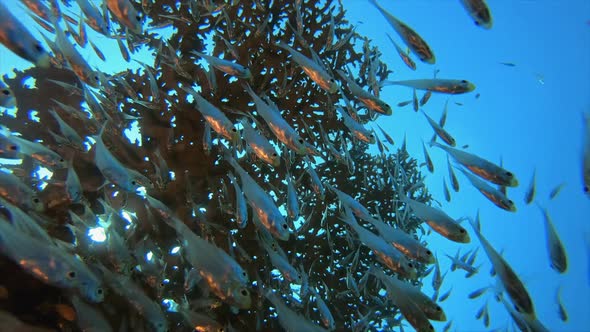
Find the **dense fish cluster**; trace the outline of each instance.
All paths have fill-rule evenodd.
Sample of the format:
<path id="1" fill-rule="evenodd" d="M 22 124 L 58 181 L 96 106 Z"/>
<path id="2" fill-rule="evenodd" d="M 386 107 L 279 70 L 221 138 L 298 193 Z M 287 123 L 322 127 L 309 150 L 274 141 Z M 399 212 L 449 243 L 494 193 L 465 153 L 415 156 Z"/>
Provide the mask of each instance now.
<path id="1" fill-rule="evenodd" d="M 25 26 L 13 13 L 13 5 L 0 1 L 0 52 L 12 52 L 34 66 L 0 82 L 0 106 L 7 109 L 0 118 L 0 272 L 0 330 L 60 331 L 320 331 L 331 330 L 354 331 L 403 329 L 408 324 L 418 331 L 434 331 L 431 321 L 447 321 L 442 304 L 451 294 L 451 288 L 439 295 L 445 274 L 440 269 L 437 251 L 423 240 L 431 230 L 460 245 L 477 239 L 492 265 L 497 284 L 472 291 L 471 300 L 491 290 L 522 331 L 546 331 L 536 315 L 534 303 L 520 276 L 484 236 L 478 217 L 463 223 L 437 207 L 425 184 L 419 161 L 408 154 L 405 141 L 397 146 L 389 133 L 373 123 L 378 117 L 393 117 L 396 110 L 379 97 L 391 84 L 413 89 L 413 100 L 400 102 L 396 107 L 411 105 L 417 113 L 433 93 L 460 94 L 473 92 L 474 84 L 462 78 L 418 78 L 410 80 L 387 80 L 392 71 L 379 58 L 381 53 L 346 20 L 344 7 L 335 1 L 83 0 L 19 0 L 37 26 Z M 517 204 L 508 197 L 506 188 L 519 186 L 515 173 L 457 145 L 454 136 L 445 128 L 446 110 L 438 122 L 422 110 L 435 135 L 422 146 L 428 172 L 436 171 L 428 150 L 435 146 L 446 153 L 450 188 L 459 192 L 458 172 L 497 207 L 515 213 Z M 367 0 L 390 24 L 386 32 L 395 50 L 410 69 L 437 62 L 433 51 L 420 34 L 375 0 Z M 547 210 L 540 206 L 546 230 L 550 267 L 561 274 L 567 270 L 567 254 Z M 78 49 L 90 49 L 101 61 L 124 61 L 141 67 L 112 75 L 87 63 Z M 461 4 L 477 26 L 490 30 L 493 18 L 484 0 L 461 0 Z M 476 260 L 479 249 L 460 251 L 451 259 L 451 271 L 464 270 L 466 279 L 480 272 Z M 583 168 L 586 194 L 590 183 L 590 137 L 587 133 Z M 427 296 L 422 289 L 424 277 L 431 274 L 435 296 Z M 116 39 L 118 51 L 102 49 L 98 38 Z M 491 322 L 486 303 L 476 314 L 487 329 Z M 536 189 L 534 172 L 524 202 L 533 203 Z M 560 318 L 568 319 L 557 289 Z M 39 28 L 45 40 L 37 40 L 29 30 Z M 444 179 L 445 199 L 451 201 L 450 189 Z M 21 84 L 32 77 L 35 87 Z M 563 185 L 551 192 L 551 198 L 557 196 Z M 378 154 L 367 151 L 376 144 Z M 149 58 L 137 55 L 147 50 Z"/>

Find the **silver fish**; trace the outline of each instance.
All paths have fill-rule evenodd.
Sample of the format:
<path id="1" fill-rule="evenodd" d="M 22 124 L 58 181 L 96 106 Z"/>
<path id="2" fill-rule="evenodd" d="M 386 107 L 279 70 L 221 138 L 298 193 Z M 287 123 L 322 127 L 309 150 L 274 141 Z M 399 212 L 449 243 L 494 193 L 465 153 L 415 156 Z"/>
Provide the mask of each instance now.
<path id="1" fill-rule="evenodd" d="M 545 227 L 546 235 L 546 244 L 551 264 L 550 265 L 554 270 L 560 273 L 566 272 L 568 265 L 567 254 L 564 246 L 560 239 L 556 229 L 546 208 L 542 208 L 539 204 L 538 206 L 540 210 L 543 215 Z"/>
<path id="2" fill-rule="evenodd" d="M 85 298 L 93 302 L 102 302 L 104 297 L 104 292 L 99 278 L 80 260 L 76 257 L 55 246 L 31 237 L 18 231 L 8 223 L 0 218 L 0 251 L 6 256 L 16 263 L 24 270 L 38 279 L 48 284 L 63 288 L 78 289 Z"/>
<path id="3" fill-rule="evenodd" d="M 50 66 L 50 57 L 39 41 L 35 39 L 22 23 L 18 20 L 4 4 L 5 2 L 0 2 L 0 42 L 10 50 L 20 57 L 35 64 L 40 67 L 47 68 Z"/>

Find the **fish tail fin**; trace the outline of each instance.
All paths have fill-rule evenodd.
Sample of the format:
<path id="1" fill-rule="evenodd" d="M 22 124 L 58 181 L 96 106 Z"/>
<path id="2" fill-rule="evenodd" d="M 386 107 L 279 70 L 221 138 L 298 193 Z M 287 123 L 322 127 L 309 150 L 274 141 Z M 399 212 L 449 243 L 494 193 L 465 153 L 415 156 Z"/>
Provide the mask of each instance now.
<path id="1" fill-rule="evenodd" d="M 430 147 L 438 147 L 442 149 L 444 149 L 442 145 L 439 143 L 435 141 L 436 137 L 436 133 L 433 137 L 428 143 Z"/>
<path id="2" fill-rule="evenodd" d="M 380 88 L 391 85 L 395 85 L 397 83 L 394 81 L 388 80 L 384 80 L 380 82 L 379 85 Z"/>

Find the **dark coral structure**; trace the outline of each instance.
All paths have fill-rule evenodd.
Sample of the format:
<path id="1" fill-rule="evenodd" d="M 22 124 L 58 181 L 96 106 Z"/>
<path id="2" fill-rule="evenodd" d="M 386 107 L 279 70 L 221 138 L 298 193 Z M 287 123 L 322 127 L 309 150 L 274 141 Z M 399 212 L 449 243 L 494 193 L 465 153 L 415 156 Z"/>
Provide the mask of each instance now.
<path id="1" fill-rule="evenodd" d="M 180 303 L 185 296 L 195 306 L 195 310 L 239 331 L 280 330 L 278 322 L 259 288 L 261 284 L 281 292 L 289 307 L 319 324 L 320 317 L 309 292 L 292 290 L 285 281 L 271 274 L 272 264 L 260 244 L 252 221 L 244 228 L 238 228 L 233 216 L 235 193 L 227 175 L 231 167 L 221 157 L 220 141 L 210 152 L 203 145 L 205 119 L 180 87 L 199 87 L 202 96 L 220 109 L 235 123 L 244 116 L 254 116 L 262 126 L 256 129 L 276 142 L 272 133 L 256 112 L 251 98 L 244 90 L 244 80 L 231 78 L 220 71 L 204 68 L 192 51 L 206 53 L 205 44 L 213 42 L 213 56 L 233 60 L 250 68 L 253 78 L 248 82 L 259 95 L 266 95 L 282 110 L 282 115 L 321 156 L 313 166 L 323 182 L 348 193 L 386 221 L 412 234 L 420 229 L 420 222 L 410 215 L 398 199 L 398 186 L 424 203 L 430 200 L 427 189 L 419 185 L 422 179 L 416 161 L 403 150 L 393 153 L 369 154 L 368 145 L 354 139 L 333 108 L 340 98 L 338 94 L 329 94 L 314 83 L 276 42 L 283 41 L 311 58 L 311 47 L 330 71 L 352 69 L 360 86 L 371 87 L 369 63 L 377 62 L 376 78 L 381 82 L 390 72 L 369 40 L 358 35 L 346 18 L 342 4 L 334 1 L 231 1 L 227 2 L 158 0 L 142 8 L 148 26 L 171 25 L 175 31 L 166 39 L 152 32 L 129 37 L 128 44 L 149 48 L 154 58 L 147 69 L 120 73 L 104 82 L 96 104 L 86 102 L 89 95 L 73 73 L 66 69 L 31 68 L 5 81 L 16 94 L 18 111 L 15 118 L 5 114 L 1 118 L 2 125 L 30 140 L 39 141 L 72 162 L 84 188 L 84 204 L 69 203 L 61 183 L 67 170 L 54 170 L 53 180 L 40 192 L 46 209 L 42 216 L 46 230 L 52 237 L 74 245 L 74 251 L 90 266 L 100 262 L 113 271 L 128 275 L 157 303 L 169 298 Z M 281 165 L 274 168 L 248 154 L 239 163 L 268 192 L 274 193 L 278 207 L 285 204 L 287 194 L 286 175 L 296 178 L 302 224 L 292 235 L 289 241 L 279 243 L 294 265 L 309 273 L 309 285 L 325 298 L 335 318 L 337 330 L 376 329 L 399 321 L 398 312 L 389 301 L 377 295 L 379 286 L 366 280 L 366 269 L 377 263 L 374 256 L 338 218 L 340 214 L 336 196 L 327 190 L 324 200 L 313 191 L 305 160 L 283 149 Z M 49 131 L 59 132 L 58 124 L 49 113 L 54 108 L 82 137 L 96 135 L 107 118 L 108 122 L 103 138 L 110 152 L 127 167 L 146 175 L 155 185 L 147 193 L 162 202 L 197 234 L 232 254 L 257 284 L 252 286 L 253 305 L 251 309 L 237 311 L 216 301 L 198 307 L 194 304 L 206 297 L 215 298 L 200 286 L 186 293 L 184 284 L 188 263 L 170 249 L 180 245 L 175 233 L 139 195 L 118 193 L 117 186 L 107 184 L 94 162 L 94 150 L 84 153 L 56 141 Z M 0 300 L 0 308 L 29 323 L 66 331 L 77 331 L 76 320 L 63 313 L 70 303 L 67 292 L 46 285 L 25 273 L 8 259 L 0 258 L 0 283 L 6 290 Z M 72 231 L 72 216 L 110 215 L 113 228 L 123 239 L 132 260 L 122 264 L 113 250 L 89 239 Z M 143 324 L 142 319 L 124 299 L 107 290 L 105 300 L 96 306 L 115 329 L 124 324 Z M 31 176 L 36 166 L 33 161 L 26 158 L 13 171 L 33 187 L 42 181 Z M 357 120 L 366 124 L 377 117 L 356 101 L 341 81 L 342 90 L 358 112 Z M 137 248 L 147 248 L 164 261 L 156 275 L 143 270 L 146 252 Z M 123 133 L 135 120 L 139 123 L 142 145 L 131 143 Z M 166 313 L 172 331 L 192 330 L 176 312 Z M 159 96 L 153 96 L 145 70 L 151 70 L 156 78 Z M 351 156 L 340 160 L 328 152 L 328 143 Z M 94 117 L 77 117 L 63 105 L 93 113 Z M 28 76 L 37 80 L 34 89 L 21 84 Z M 131 224 L 118 213 L 123 209 L 134 214 Z M 55 81 L 71 84 L 71 88 L 60 87 Z M 331 19 L 334 23 L 334 36 L 330 31 Z M 32 120 L 32 110 L 40 120 Z"/>

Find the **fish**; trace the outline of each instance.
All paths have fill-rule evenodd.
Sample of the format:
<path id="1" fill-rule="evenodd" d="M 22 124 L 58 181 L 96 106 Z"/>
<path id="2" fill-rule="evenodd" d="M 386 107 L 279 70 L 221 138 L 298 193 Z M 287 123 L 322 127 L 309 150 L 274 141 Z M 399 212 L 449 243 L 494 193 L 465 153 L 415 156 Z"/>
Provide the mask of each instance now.
<path id="1" fill-rule="evenodd" d="M 369 109 L 378 113 L 385 115 L 392 115 L 393 111 L 389 105 L 377 97 L 368 92 L 361 87 L 343 71 L 338 69 L 336 71 L 347 83 L 349 91 L 363 104 Z"/>
<path id="2" fill-rule="evenodd" d="M 105 0 L 106 6 L 110 11 L 117 19 L 120 24 L 126 27 L 135 34 L 140 35 L 142 34 L 142 19 L 141 15 L 137 12 L 134 6 L 127 0 Z"/>
<path id="3" fill-rule="evenodd" d="M 242 167 L 238 163 L 229 153 L 229 151 L 225 151 L 224 157 L 234 169 L 241 179 L 242 189 L 248 203 L 251 207 L 253 212 L 259 219 L 262 225 L 274 236 L 278 239 L 284 241 L 288 240 L 290 235 L 289 229 L 284 217 L 279 210 L 272 199 Z"/>
<path id="4" fill-rule="evenodd" d="M 101 331 L 108 332 L 113 332 L 112 328 L 108 321 L 102 313 L 101 311 L 88 304 L 82 300 L 76 295 L 73 295 L 70 300 L 75 310 L 76 314 L 76 322 L 78 326 L 82 331 L 95 332 Z"/>
<path id="5" fill-rule="evenodd" d="M 450 192 L 447 185 L 446 180 L 443 176 L 443 190 L 444 196 L 446 201 L 449 202 L 451 201 L 451 197 Z"/>
<path id="6" fill-rule="evenodd" d="M 475 90 L 475 85 L 467 80 L 449 79 L 418 79 L 414 80 L 405 80 L 397 81 L 385 80 L 381 82 L 380 86 L 399 85 L 416 89 L 448 94 L 461 94 L 468 93 Z"/>
<path id="7" fill-rule="evenodd" d="M 118 46 L 121 54 L 123 58 L 126 62 L 130 62 L 131 60 L 130 54 L 125 45 L 123 44 L 122 39 L 124 37 L 119 36 L 115 36 L 117 37 L 114 37 L 117 41 Z"/>
<path id="8" fill-rule="evenodd" d="M 460 0 L 461 3 L 466 11 L 469 15 L 474 21 L 475 25 L 481 27 L 485 29 L 491 29 L 493 24 L 491 12 L 485 0 Z"/>
<path id="9" fill-rule="evenodd" d="M 368 220 L 377 230 L 382 238 L 393 246 L 409 258 L 414 259 L 425 264 L 433 264 L 435 261 L 433 253 L 412 236 L 399 229 L 394 228 L 388 225 L 380 219 L 372 218 Z"/>
<path id="10" fill-rule="evenodd" d="M 177 308 L 177 310 L 182 316 L 185 322 L 192 328 L 196 331 L 209 332 L 220 332 L 225 331 L 225 328 L 218 322 L 207 315 L 206 314 L 197 312 L 191 309 L 186 295 L 184 295 L 180 303 Z"/>
<path id="11" fill-rule="evenodd" d="M 475 299 L 479 297 L 485 293 L 485 292 L 489 290 L 489 287 L 487 286 L 475 290 L 468 294 L 468 298 L 471 299 Z"/>
<path id="12" fill-rule="evenodd" d="M 450 296 L 452 290 L 452 286 L 448 291 L 442 294 L 438 299 L 439 302 L 443 302 L 444 301 Z"/>
<path id="13" fill-rule="evenodd" d="M 205 59 L 208 63 L 217 69 L 229 75 L 244 79 L 252 79 L 252 74 L 249 68 L 246 67 L 228 60 L 222 59 L 195 51 L 191 51 L 191 53 Z"/>
<path id="14" fill-rule="evenodd" d="M 402 193 L 400 196 L 401 201 L 407 204 L 416 217 L 424 221 L 436 232 L 452 241 L 460 243 L 470 243 L 470 238 L 468 232 L 456 221 L 449 216 L 443 211 L 407 197 Z"/>
<path id="15" fill-rule="evenodd" d="M 386 19 L 393 29 L 395 30 L 410 49 L 423 63 L 434 64 L 436 60 L 435 56 L 429 45 L 422 39 L 422 37 L 406 24 L 395 17 L 387 11 L 375 0 L 369 0 L 369 3 L 376 7 L 379 11 Z"/>
<path id="16" fill-rule="evenodd" d="M 197 110 L 201 113 L 203 117 L 215 132 L 227 139 L 233 143 L 237 142 L 239 139 L 239 133 L 234 125 L 221 110 L 216 107 L 191 88 L 182 87 L 183 90 L 192 95 L 195 101 Z"/>
<path id="17" fill-rule="evenodd" d="M 377 125 L 377 126 L 380 130 L 383 135 L 389 144 L 393 146 L 395 144 L 393 138 L 385 131 L 380 127 L 382 126 Z"/>
<path id="18" fill-rule="evenodd" d="M 268 139 L 261 134 L 260 134 L 258 130 L 254 129 L 248 120 L 244 119 L 239 120 L 243 127 L 244 138 L 250 148 L 254 153 L 258 157 L 265 162 L 274 167 L 278 167 L 281 161 L 280 156 L 275 149 L 270 143 Z"/>
<path id="19" fill-rule="evenodd" d="M 429 155 L 425 145 L 423 141 L 422 142 L 423 150 L 426 166 L 430 173 L 433 173 L 434 171 L 434 165 Z"/>
<path id="20" fill-rule="evenodd" d="M 62 19 L 61 16 L 52 19 L 55 27 L 56 27 L 55 40 L 55 44 L 59 49 L 64 58 L 70 66 L 72 70 L 81 81 L 92 87 L 96 88 L 100 87 L 100 78 L 97 72 L 93 70 L 81 54 L 79 53 L 68 39 L 65 33 L 59 25 L 59 21 Z"/>
<path id="21" fill-rule="evenodd" d="M 73 203 L 77 203 L 81 201 L 83 197 L 83 191 L 84 191 L 79 178 L 74 168 L 73 163 L 73 157 L 68 160 L 68 169 L 65 183 L 66 193 L 69 200 Z"/>
<path id="22" fill-rule="evenodd" d="M 316 305 L 320 315 L 322 323 L 327 329 L 331 331 L 335 329 L 335 321 L 333 316 L 330 311 L 328 306 L 322 297 L 317 292 L 313 286 L 309 288 L 315 299 Z"/>
<path id="23" fill-rule="evenodd" d="M 320 332 L 326 332 L 329 331 L 317 325 L 313 322 L 302 316 L 288 307 L 278 295 L 271 290 L 265 290 L 264 295 L 271 303 L 276 310 L 279 323 L 286 331 L 291 332 L 297 331 Z"/>
<path id="24" fill-rule="evenodd" d="M 298 219 L 299 215 L 299 203 L 296 189 L 293 183 L 293 179 L 289 173 L 287 173 L 287 212 L 290 219 L 294 220 Z"/>
<path id="25" fill-rule="evenodd" d="M 58 287 L 69 289 L 76 289 L 88 300 L 94 303 L 102 302 L 104 298 L 104 291 L 101 281 L 83 262 L 73 255 L 50 243 L 45 242 L 18 231 L 0 217 L 0 252 L 20 266 L 25 271 L 45 283 Z"/>
<path id="26" fill-rule="evenodd" d="M 517 208 L 513 201 L 506 196 L 499 190 L 491 186 L 486 182 L 477 177 L 466 170 L 462 168 L 458 169 L 464 174 L 475 188 L 479 191 L 489 200 L 497 206 L 507 211 L 512 212 L 516 212 Z"/>
<path id="27" fill-rule="evenodd" d="M 108 25 L 105 21 L 99 10 L 91 1 L 87 0 L 76 0 L 78 5 L 84 14 L 85 18 L 85 22 L 94 30 L 106 36 L 110 35 Z M 82 21 L 82 19 L 79 20 Z"/>
<path id="28" fill-rule="evenodd" d="M 453 147 L 456 146 L 456 142 L 454 138 L 441 126 L 437 123 L 429 116 L 422 109 L 422 112 L 430 125 L 435 132 L 444 142 Z"/>
<path id="29" fill-rule="evenodd" d="M 156 332 L 164 332 L 168 331 L 168 324 L 164 313 L 159 303 L 155 302 L 149 297 L 145 293 L 141 288 L 128 277 L 126 276 L 114 273 L 109 270 L 102 265 L 98 265 L 104 279 L 109 285 L 110 289 L 127 301 L 139 314 L 147 320 Z"/>
<path id="30" fill-rule="evenodd" d="M 301 285 L 303 281 L 301 273 L 294 268 L 289 262 L 288 259 L 280 254 L 272 248 L 261 238 L 259 238 L 259 242 L 262 246 L 269 256 L 272 265 L 278 269 L 285 280 L 289 282 Z"/>
<path id="31" fill-rule="evenodd" d="M 345 125 L 349 130 L 354 137 L 365 143 L 370 144 L 375 144 L 376 140 L 373 132 L 366 129 L 363 125 L 356 121 L 341 107 L 337 104 L 336 109 L 341 115 L 343 119 Z"/>
<path id="32" fill-rule="evenodd" d="M 530 184 L 526 192 L 525 191 L 524 201 L 527 205 L 533 202 L 534 199 L 536 194 L 536 168 L 535 168 L 531 179 Z"/>
<path id="33" fill-rule="evenodd" d="M 502 284 L 506 292 L 517 307 L 519 312 L 534 318 L 535 316 L 535 311 L 533 302 L 526 288 L 518 276 L 504 258 L 500 255 L 480 232 L 472 221 L 471 223 L 472 227 L 476 236 L 479 240 L 494 269 L 499 280 Z"/>
<path id="34" fill-rule="evenodd" d="M 566 272 L 568 267 L 567 253 L 554 225 L 547 209 L 537 205 L 543 215 L 545 227 L 546 237 L 546 244 L 550 260 L 550 264 L 551 268 L 558 272 L 562 274 Z"/>
<path id="35" fill-rule="evenodd" d="M 566 322 L 568 321 L 568 315 L 562 300 L 561 299 L 561 289 L 562 289 L 561 285 L 557 287 L 556 292 L 556 302 L 558 309 L 558 317 L 559 317 L 561 321 Z"/>
<path id="36" fill-rule="evenodd" d="M 12 90 L 0 80 L 0 107 L 11 108 L 15 107 L 16 105 L 16 99 Z"/>
<path id="37" fill-rule="evenodd" d="M 452 188 L 456 192 L 458 192 L 460 188 L 459 182 L 454 171 L 454 169 L 450 162 L 449 156 L 447 154 L 447 165 Z"/>
<path id="38" fill-rule="evenodd" d="M 62 119 L 54 108 L 48 110 L 49 114 L 55 119 L 58 125 L 60 132 L 64 138 L 68 141 L 69 145 L 80 151 L 85 151 L 84 139 L 77 133 L 75 129 Z"/>
<path id="39" fill-rule="evenodd" d="M 145 176 L 137 171 L 126 167 L 110 152 L 104 143 L 102 136 L 108 123 L 106 121 L 101 128 L 98 134 L 92 137 L 95 141 L 94 148 L 94 161 L 97 167 L 105 178 L 109 181 L 115 184 L 126 191 L 131 192 L 135 192 L 142 187 L 153 187 L 153 183 Z"/>
<path id="40" fill-rule="evenodd" d="M 227 173 L 228 177 L 232 183 L 234 188 L 235 198 L 236 196 L 235 209 L 235 215 L 236 221 L 240 228 L 245 228 L 248 220 L 248 212 L 246 204 L 246 200 L 244 194 L 242 190 L 238 184 L 236 179 L 234 175 L 230 172 Z"/>
<path id="41" fill-rule="evenodd" d="M 550 191 L 549 198 L 551 200 L 555 199 L 566 185 L 566 183 L 560 183 Z"/>
<path id="42" fill-rule="evenodd" d="M 204 126 L 202 141 L 203 149 L 205 155 L 209 156 L 212 148 L 212 147 L 211 127 L 207 122 Z"/>
<path id="43" fill-rule="evenodd" d="M 582 145 L 582 172 L 583 186 L 583 190 L 587 197 L 590 198 L 590 113 L 584 113 L 583 115 L 584 133 Z"/>
<path id="44" fill-rule="evenodd" d="M 413 89 L 412 105 L 415 112 L 418 112 L 419 108 L 419 101 L 417 96 L 417 92 L 416 89 Z"/>
<path id="45" fill-rule="evenodd" d="M 386 33 L 386 34 L 388 38 L 394 46 L 398 54 L 406 65 L 409 68 L 415 71 L 416 69 L 416 63 L 411 59 L 407 53 L 402 50 L 400 46 L 396 43 L 388 33 Z"/>
<path id="46" fill-rule="evenodd" d="M 288 51 L 291 55 L 293 61 L 297 63 L 308 76 L 319 86 L 326 91 L 331 94 L 338 92 L 338 85 L 332 76 L 323 68 L 322 64 L 319 63 L 310 59 L 283 42 L 279 42 L 274 45 Z"/>
<path id="47" fill-rule="evenodd" d="M 307 149 L 305 145 L 305 141 L 300 137 L 296 130 L 289 125 L 281 115 L 279 110 L 267 103 L 255 93 L 248 84 L 244 88 L 254 101 L 256 106 L 257 113 L 263 118 L 277 138 L 280 141 L 299 155 L 303 155 L 307 154 Z"/>
<path id="48" fill-rule="evenodd" d="M 424 106 L 428 101 L 431 97 L 432 95 L 432 91 L 428 91 L 424 93 L 424 94 L 420 100 L 419 104 L 420 106 Z M 443 116 L 446 116 L 446 113 L 443 113 Z M 444 124 L 440 126 L 444 126 Z"/>
<path id="49" fill-rule="evenodd" d="M 505 66 L 511 67 L 515 67 L 516 65 L 515 63 L 509 62 L 498 62 L 501 64 Z"/>
<path id="50" fill-rule="evenodd" d="M 460 164 L 475 174 L 484 179 L 498 185 L 510 187 L 517 187 L 519 183 L 515 175 L 511 172 L 487 160 L 470 153 L 450 147 L 434 142 L 430 142 L 429 144 L 440 148 L 444 150 Z"/>
<path id="51" fill-rule="evenodd" d="M 242 309 L 248 309 L 252 306 L 252 301 L 248 287 L 249 281 L 248 275 L 244 269 L 230 256 L 226 252 L 197 235 L 185 225 L 182 221 L 175 219 L 172 225 L 181 241 L 184 251 L 184 256 L 191 265 L 198 270 L 199 275 L 207 284 L 212 293 L 228 304 L 236 306 Z"/>
<path id="52" fill-rule="evenodd" d="M 308 156 L 305 156 L 304 159 L 307 165 L 306 171 L 309 175 L 311 180 L 311 187 L 312 189 L 318 197 L 322 200 L 325 198 L 325 189 L 319 176 L 313 167 L 311 161 Z"/>
<path id="53" fill-rule="evenodd" d="M 33 37 L 23 24 L 12 14 L 10 9 L 4 5 L 5 2 L 0 3 L 0 43 L 2 44 L 11 51 L 23 59 L 28 61 L 42 68 L 48 68 L 50 65 L 50 55 L 38 40 Z"/>
<path id="54" fill-rule="evenodd" d="M 345 205 L 344 207 L 345 213 L 340 219 L 349 225 L 355 232 L 358 236 L 360 241 L 374 252 L 378 260 L 379 260 L 391 270 L 407 278 L 412 279 L 416 278 L 417 273 L 413 263 L 408 260 L 400 251 L 385 241 L 385 240 L 358 224 L 350 208 Z"/>
<path id="55" fill-rule="evenodd" d="M 370 272 L 374 275 L 385 285 L 387 295 L 400 310 L 405 319 L 418 331 L 434 331 L 434 329 L 430 323 L 426 314 L 422 309 L 415 301 L 416 292 L 410 293 L 411 286 L 403 284 L 404 283 L 386 275 L 383 271 L 376 269 L 371 269 Z M 433 303 L 428 297 L 423 298 L 428 304 Z M 444 314 L 442 310 L 438 310 Z"/>
<path id="56" fill-rule="evenodd" d="M 43 212 L 45 210 L 45 206 L 36 192 L 35 192 L 28 186 L 23 183 L 18 177 L 11 173 L 0 170 L 0 197 L 26 211 L 31 210 L 39 212 Z"/>

